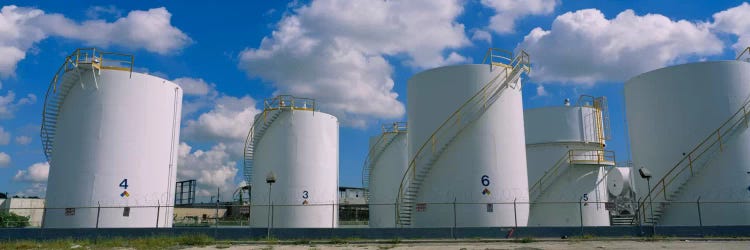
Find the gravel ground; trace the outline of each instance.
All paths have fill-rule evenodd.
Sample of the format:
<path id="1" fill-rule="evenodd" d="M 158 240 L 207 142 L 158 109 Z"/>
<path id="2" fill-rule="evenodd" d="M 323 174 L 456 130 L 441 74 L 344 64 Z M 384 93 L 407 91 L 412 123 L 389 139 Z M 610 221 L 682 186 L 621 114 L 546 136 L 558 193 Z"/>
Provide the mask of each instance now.
<path id="1" fill-rule="evenodd" d="M 368 249 L 372 250 L 387 249 L 408 249 L 412 250 L 431 249 L 440 250 L 444 249 L 461 250 L 480 249 L 484 250 L 493 249 L 610 249 L 739 249 L 746 250 L 750 249 L 750 240 L 740 241 L 735 241 L 713 240 L 709 241 L 701 240 L 671 240 L 649 241 L 625 240 L 588 240 L 586 241 L 537 241 L 529 243 L 507 242 L 472 242 L 408 243 L 390 244 L 386 243 L 378 244 L 321 244 L 287 245 L 280 244 L 274 245 L 220 245 L 201 248 L 188 248 L 192 249 L 245 249 L 304 250 L 318 249 L 322 250 L 331 249 Z"/>

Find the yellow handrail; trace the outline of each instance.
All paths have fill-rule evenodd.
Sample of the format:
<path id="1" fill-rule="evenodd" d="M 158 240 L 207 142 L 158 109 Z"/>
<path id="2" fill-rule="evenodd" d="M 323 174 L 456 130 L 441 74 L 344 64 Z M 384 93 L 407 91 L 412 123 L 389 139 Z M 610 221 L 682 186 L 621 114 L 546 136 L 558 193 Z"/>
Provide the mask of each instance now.
<path id="1" fill-rule="evenodd" d="M 749 54 L 747 55 L 749 56 L 747 60 L 750 62 L 750 46 L 746 48 L 736 57 L 736 60 L 741 60 L 741 59 L 745 54 Z"/>
<path id="2" fill-rule="evenodd" d="M 385 124 L 381 125 L 382 132 L 378 139 L 368 151 L 365 160 L 363 167 L 362 177 L 362 181 L 363 187 L 367 193 L 369 190 L 369 185 L 371 174 L 371 166 L 374 161 L 379 158 L 379 154 L 375 151 L 380 147 L 377 146 L 381 143 L 389 136 L 394 136 L 390 139 L 395 139 L 396 134 L 401 133 L 407 133 L 407 122 L 394 122 L 391 124 Z M 369 199 L 369 193 L 365 197 Z M 382 154 L 382 151 L 378 152 Z"/>
<path id="3" fill-rule="evenodd" d="M 597 149 L 592 150 L 588 149 L 571 149 L 566 152 L 549 170 L 545 171 L 544 175 L 529 188 L 529 198 L 534 197 L 536 192 L 540 193 L 544 189 L 543 184 L 548 183 L 546 180 L 555 176 L 559 169 L 567 163 L 568 166 L 578 163 L 594 164 L 598 164 L 602 165 L 616 162 L 615 152 L 613 151 Z"/>
<path id="4" fill-rule="evenodd" d="M 737 111 L 720 126 L 704 139 L 695 147 L 675 164 L 663 177 L 659 179 L 649 193 L 640 199 L 638 207 L 638 211 L 644 211 L 645 204 L 649 202 L 650 198 L 657 197 L 662 193 L 664 200 L 668 200 L 667 193 L 668 186 L 685 171 L 689 170 L 690 176 L 694 176 L 694 163 L 703 156 L 718 143 L 720 152 L 724 150 L 722 139 L 726 140 L 730 133 L 742 123 L 747 127 L 748 125 L 748 113 L 750 110 L 750 99 L 748 99 Z"/>
<path id="5" fill-rule="evenodd" d="M 482 105 L 478 112 L 487 108 L 486 102 L 492 99 L 492 94 L 503 89 L 508 86 L 499 85 L 495 91 L 490 84 L 496 81 L 504 74 L 501 73 L 494 77 L 487 83 L 475 94 L 465 102 L 442 123 L 419 148 L 411 160 L 407 169 L 403 175 L 399 189 L 398 198 L 399 202 L 403 198 L 405 185 L 411 180 L 416 177 L 416 161 L 422 158 L 422 154 L 429 144 L 431 146 L 433 154 L 438 140 L 438 133 L 449 127 L 458 123 L 462 117 L 462 111 L 476 101 L 475 105 Z M 521 50 L 517 56 L 513 57 L 512 53 L 500 49 L 490 48 L 486 53 L 482 63 L 489 63 L 491 72 L 493 66 L 502 66 L 504 70 L 505 79 L 511 75 L 511 71 L 520 70 L 519 74 L 522 72 L 530 73 L 529 56 L 525 51 Z M 498 58 L 508 62 L 506 63 L 494 61 Z M 402 209 L 398 205 L 397 210 Z M 471 110 L 467 111 L 471 115 Z M 457 132 L 460 133 L 462 129 Z"/>
<path id="6" fill-rule="evenodd" d="M 134 63 L 134 55 L 100 51 L 95 48 L 79 48 L 64 58 L 65 60 L 55 73 L 51 81 L 45 94 L 45 100 L 43 106 L 42 122 L 40 131 L 44 153 L 48 161 L 52 160 L 49 152 L 52 146 L 53 133 L 47 131 L 54 121 L 49 121 L 51 113 L 47 110 L 51 104 L 49 103 L 51 99 L 57 92 L 59 83 L 62 79 L 64 74 L 75 69 L 82 64 L 89 64 L 99 69 L 107 69 L 129 71 L 131 76 Z M 116 57 L 125 57 L 125 59 L 119 59 Z M 58 101 L 62 102 L 63 95 Z M 115 65 L 110 65 L 113 61 Z"/>

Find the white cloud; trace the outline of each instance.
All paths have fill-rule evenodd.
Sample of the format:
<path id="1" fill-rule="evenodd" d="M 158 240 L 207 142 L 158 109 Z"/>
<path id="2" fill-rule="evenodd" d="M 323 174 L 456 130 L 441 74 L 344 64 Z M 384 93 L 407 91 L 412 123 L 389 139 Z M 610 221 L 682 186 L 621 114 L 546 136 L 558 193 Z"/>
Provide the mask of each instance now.
<path id="1" fill-rule="evenodd" d="M 16 181 L 34 182 L 39 183 L 46 182 L 48 177 L 49 171 L 49 163 L 45 162 L 38 162 L 40 163 L 35 163 L 28 167 L 27 170 L 18 170 L 16 174 L 13 179 Z"/>
<path id="2" fill-rule="evenodd" d="M 5 131 L 3 127 L 0 127 L 0 145 L 6 145 L 10 143 L 11 135 L 9 132 Z"/>
<path id="3" fill-rule="evenodd" d="M 209 150 L 192 150 L 191 146 L 183 142 L 180 144 L 179 153 L 178 180 L 196 179 L 198 186 L 196 195 L 206 197 L 216 194 L 217 188 L 221 189 L 222 200 L 229 200 L 232 193 L 237 187 L 237 184 L 233 182 L 238 172 L 237 162 L 232 159 L 231 155 L 227 152 L 229 149 L 225 144 L 221 143 L 215 145 Z"/>
<path id="4" fill-rule="evenodd" d="M 203 79 L 197 78 L 182 77 L 173 80 L 173 82 L 181 86 L 185 95 L 208 95 L 216 92 L 214 84 L 210 84 L 206 83 Z"/>
<path id="5" fill-rule="evenodd" d="M 260 112 L 255 106 L 255 100 L 248 96 L 239 98 L 225 95 L 219 97 L 215 100 L 213 109 L 200 115 L 195 119 L 186 121 L 183 130 L 184 138 L 189 141 L 220 142 L 232 142 L 244 140 L 252 124 L 254 116 Z"/>
<path id="6" fill-rule="evenodd" d="M 499 34 L 514 33 L 515 21 L 525 16 L 551 14 L 559 3 L 559 0 L 482 0 L 481 4 L 494 10 L 495 14 L 490 19 L 489 29 Z"/>
<path id="7" fill-rule="evenodd" d="M 100 17 L 105 16 L 111 16 L 115 18 L 120 18 L 122 15 L 122 10 L 118 9 L 116 6 L 112 5 L 107 5 L 109 6 L 92 6 L 88 8 L 86 12 L 86 16 L 90 19 L 100 19 Z"/>
<path id="8" fill-rule="evenodd" d="M 542 82 L 569 82 L 590 84 L 601 81 L 623 81 L 635 75 L 671 64 L 692 56 L 704 56 L 722 53 L 723 43 L 708 29 L 707 25 L 683 20 L 675 21 L 658 14 L 637 15 L 631 10 L 625 10 L 612 19 L 607 19 L 598 9 L 586 9 L 573 12 L 569 12 L 559 16 L 555 19 L 550 30 L 544 30 L 538 27 L 527 34 L 519 47 L 528 50 L 535 68 L 531 79 Z"/>
<path id="9" fill-rule="evenodd" d="M 489 32 L 482 30 L 476 29 L 473 33 L 471 40 L 482 41 L 484 41 L 488 43 L 488 44 L 492 44 L 492 36 Z"/>
<path id="10" fill-rule="evenodd" d="M 47 186 L 46 183 L 31 183 L 28 187 L 23 190 L 16 193 L 16 195 L 21 196 L 27 196 L 25 197 L 32 196 L 42 197 L 45 195 Z"/>
<path id="11" fill-rule="evenodd" d="M 31 143 L 32 139 L 31 137 L 25 136 L 18 136 L 14 138 L 16 139 L 15 140 L 16 144 L 23 145 L 27 145 Z"/>
<path id="12" fill-rule="evenodd" d="M 549 94 L 546 90 L 543 85 L 539 84 L 541 85 L 537 85 L 536 90 L 536 97 L 541 97 L 548 96 Z"/>
<path id="13" fill-rule="evenodd" d="M 368 119 L 392 119 L 400 117 L 405 113 L 404 105 L 397 100 L 398 95 L 393 91 L 394 82 L 392 78 L 393 68 L 384 57 L 391 56 L 402 58 L 404 64 L 419 68 L 426 68 L 466 61 L 465 57 L 448 51 L 471 44 L 465 35 L 464 26 L 455 20 L 464 11 L 459 0 L 363 1 L 339 0 L 317 0 L 307 5 L 296 8 L 279 22 L 271 35 L 264 38 L 258 48 L 247 48 L 240 55 L 240 67 L 250 75 L 270 81 L 278 89 L 276 94 L 286 94 L 317 99 L 323 112 L 330 112 L 338 116 L 344 125 L 363 125 Z"/>
<path id="14" fill-rule="evenodd" d="M 25 97 L 22 98 L 15 102 L 16 97 L 14 91 L 8 91 L 5 96 L 0 95 L 0 119 L 6 119 L 14 117 L 14 112 L 20 107 L 24 105 L 28 105 L 36 103 L 37 97 L 33 94 L 29 94 Z"/>
<path id="15" fill-rule="evenodd" d="M 56 36 L 80 41 L 89 46 L 95 46 L 108 47 L 114 45 L 120 46 L 130 49 L 137 49 L 142 48 L 155 53 L 165 54 L 177 51 L 191 43 L 191 39 L 185 34 L 171 24 L 171 14 L 164 8 L 156 8 L 145 11 L 136 10 L 129 12 L 126 17 L 119 18 L 113 22 L 98 19 L 88 20 L 79 23 L 60 14 L 49 14 L 40 9 L 8 5 L 0 9 L 0 56 L 0 76 L 10 76 L 14 75 L 17 63 L 26 57 L 26 52 L 37 43 L 50 36 Z"/>
<path id="16" fill-rule="evenodd" d="M 4 152 L 0 152 L 0 168 L 6 167 L 10 165 L 11 159 L 10 155 Z"/>
<path id="17" fill-rule="evenodd" d="M 743 2 L 743 3 L 735 7 L 713 14 L 714 21 L 712 25 L 712 28 L 718 31 L 733 34 L 738 36 L 738 40 L 732 47 L 739 52 L 744 49 L 750 46 L 750 17 L 750 4 Z"/>

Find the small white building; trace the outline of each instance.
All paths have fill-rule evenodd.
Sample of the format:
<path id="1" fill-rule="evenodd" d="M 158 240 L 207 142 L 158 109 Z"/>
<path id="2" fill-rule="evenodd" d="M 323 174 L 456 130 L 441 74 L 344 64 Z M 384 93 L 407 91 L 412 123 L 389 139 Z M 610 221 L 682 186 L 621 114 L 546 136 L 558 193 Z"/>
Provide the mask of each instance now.
<path id="1" fill-rule="evenodd" d="M 0 211 L 10 212 L 20 216 L 24 216 L 29 218 L 30 227 L 41 227 L 43 215 L 44 216 L 45 200 L 41 198 L 25 198 L 9 197 L 6 199 L 0 199 Z"/>

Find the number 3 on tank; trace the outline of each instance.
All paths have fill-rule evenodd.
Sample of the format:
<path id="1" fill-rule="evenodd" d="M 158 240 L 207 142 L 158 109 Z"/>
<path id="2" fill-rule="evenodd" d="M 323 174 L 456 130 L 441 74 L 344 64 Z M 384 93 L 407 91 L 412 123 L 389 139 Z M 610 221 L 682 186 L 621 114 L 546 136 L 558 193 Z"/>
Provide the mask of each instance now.
<path id="1" fill-rule="evenodd" d="M 302 194 L 302 198 L 304 199 L 308 199 L 309 195 L 308 191 L 303 191 Z"/>
<path id="2" fill-rule="evenodd" d="M 121 187 L 125 189 L 129 188 L 128 187 L 128 179 L 124 179 L 120 182 L 119 187 Z"/>

